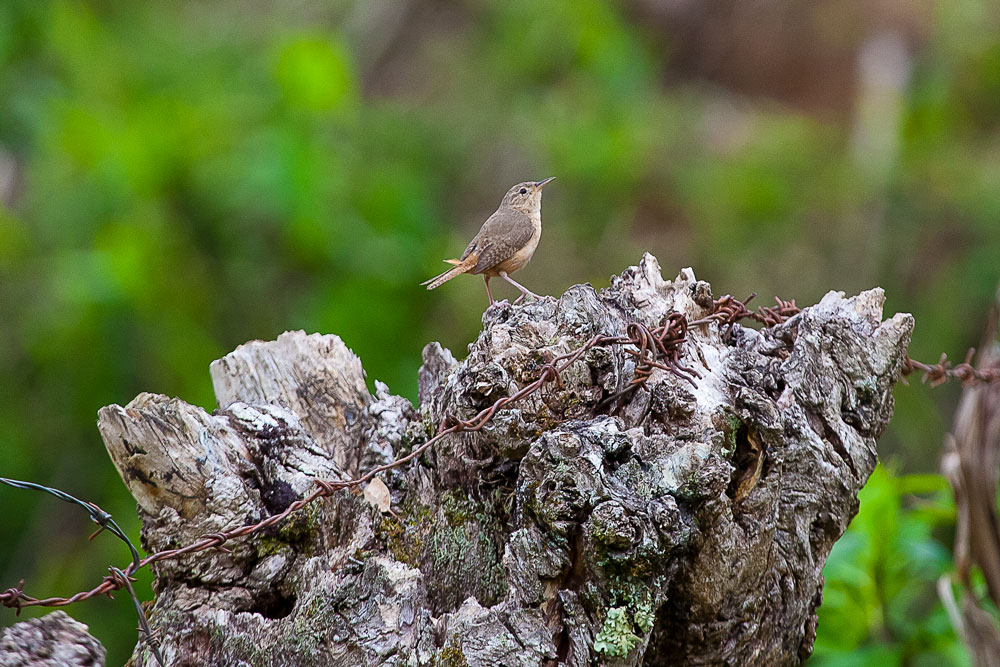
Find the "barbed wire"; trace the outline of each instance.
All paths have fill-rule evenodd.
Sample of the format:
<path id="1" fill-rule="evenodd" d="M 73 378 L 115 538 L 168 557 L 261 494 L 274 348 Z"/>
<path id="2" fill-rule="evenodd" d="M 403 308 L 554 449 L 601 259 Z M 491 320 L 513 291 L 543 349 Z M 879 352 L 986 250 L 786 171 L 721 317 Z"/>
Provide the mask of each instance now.
<path id="1" fill-rule="evenodd" d="M 132 557 L 131 568 L 138 569 L 141 563 L 138 551 L 124 532 L 113 519 L 112 515 L 102 509 L 95 503 L 81 500 L 61 490 L 36 483 L 0 477 L 0 482 L 14 488 L 29 490 L 37 490 L 47 493 L 68 503 L 77 505 L 85 509 L 95 523 L 100 527 L 88 537 L 90 541 L 106 530 L 124 542 L 128 547 Z M 109 570 L 110 574 L 105 578 L 114 580 L 116 590 L 125 588 L 132 599 L 138 618 L 140 639 L 151 647 L 155 657 L 160 665 L 164 663 L 140 602 L 131 584 L 130 577 L 117 567 L 111 566 Z M 25 582 L 22 578 L 17 587 L 9 589 L 0 595 L 0 601 L 6 596 L 16 599 Z M 19 615 L 23 605 L 15 604 L 16 614 Z M 111 591 L 107 594 L 111 597 Z"/>
<path id="2" fill-rule="evenodd" d="M 109 595 L 124 588 L 131 594 L 140 618 L 140 629 L 159 661 L 158 647 L 130 583 L 137 571 L 155 563 L 214 548 L 229 552 L 225 544 L 232 540 L 259 532 L 283 522 L 287 517 L 319 499 L 331 496 L 336 492 L 366 484 L 379 475 L 414 460 L 444 438 L 453 434 L 478 431 L 488 424 L 497 411 L 536 392 L 550 381 L 562 388 L 561 372 L 598 346 L 622 345 L 626 353 L 636 358 L 633 379 L 626 388 L 602 400 L 597 406 L 598 410 L 644 385 L 655 369 L 664 370 L 694 385 L 700 373 L 681 364 L 681 350 L 690 328 L 716 323 L 725 334 L 737 323 L 743 320 L 755 321 L 766 327 L 773 327 L 802 312 L 795 302 L 775 298 L 775 306 L 762 306 L 750 311 L 746 304 L 757 295 L 752 294 L 742 301 L 728 294 L 714 301 L 712 313 L 703 318 L 689 322 L 683 313 L 669 313 L 659 327 L 651 328 L 639 322 L 628 323 L 625 336 L 595 335 L 574 350 L 557 356 L 540 367 L 537 378 L 513 394 L 500 398 L 466 421 L 447 412 L 433 436 L 401 458 L 375 468 L 357 478 L 342 480 L 314 480 L 315 489 L 280 512 L 258 522 L 223 531 L 204 534 L 199 540 L 179 548 L 160 551 L 140 559 L 135 549 L 107 513 L 96 506 L 49 487 L 0 478 L 3 482 L 19 488 L 36 488 L 87 508 L 102 529 L 108 529 L 127 543 L 134 554 L 132 562 L 124 569 L 112 568 L 99 585 L 68 597 L 35 598 L 23 592 L 24 581 L 0 593 L 0 605 L 20 611 L 24 607 L 63 607 L 98 596 Z M 923 373 L 923 381 L 936 386 L 950 379 L 960 379 L 964 384 L 1000 381 L 1000 370 L 982 371 L 970 366 L 974 350 L 970 350 L 964 362 L 952 367 L 944 354 L 937 364 L 926 364 L 906 358 L 902 372 L 904 376 L 917 372 Z"/>
<path id="3" fill-rule="evenodd" d="M 112 515 L 100 508 L 97 504 L 79 499 L 61 490 L 35 483 L 0 477 L 0 482 L 14 488 L 40 491 L 47 493 L 68 503 L 78 505 L 87 511 L 93 521 L 99 526 L 98 530 L 90 535 L 89 540 L 93 540 L 102 532 L 106 530 L 124 542 L 130 550 L 133 566 L 138 567 L 140 559 L 138 551 L 124 532 L 113 519 Z"/>
<path id="4" fill-rule="evenodd" d="M 1000 382 L 1000 368 L 989 368 L 979 369 L 971 364 L 976 348 L 970 348 L 963 362 L 953 366 L 943 352 L 937 364 L 927 364 L 916 361 L 907 356 L 902 372 L 904 377 L 918 371 L 922 373 L 921 382 L 928 383 L 931 387 L 935 387 L 951 379 L 959 379 L 964 386 L 986 383 Z"/>

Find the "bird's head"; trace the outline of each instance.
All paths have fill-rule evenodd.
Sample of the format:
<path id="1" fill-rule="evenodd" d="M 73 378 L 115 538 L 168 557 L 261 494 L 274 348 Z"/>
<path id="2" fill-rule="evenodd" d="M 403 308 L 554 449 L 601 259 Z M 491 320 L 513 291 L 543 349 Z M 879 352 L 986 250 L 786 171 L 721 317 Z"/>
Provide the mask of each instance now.
<path id="1" fill-rule="evenodd" d="M 542 188 L 556 177 L 550 177 L 540 181 L 534 182 L 522 182 L 512 187 L 506 194 L 502 202 L 502 206 L 508 206 L 528 213 L 539 212 L 541 207 Z"/>

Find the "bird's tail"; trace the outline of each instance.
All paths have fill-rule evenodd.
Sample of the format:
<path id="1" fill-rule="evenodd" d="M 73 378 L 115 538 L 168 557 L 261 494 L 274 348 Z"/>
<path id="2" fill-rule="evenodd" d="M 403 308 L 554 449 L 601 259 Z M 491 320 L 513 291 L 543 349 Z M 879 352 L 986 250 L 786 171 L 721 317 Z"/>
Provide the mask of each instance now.
<path id="1" fill-rule="evenodd" d="M 445 261 L 455 266 L 435 277 L 421 283 L 421 285 L 426 285 L 428 290 L 435 289 L 444 283 L 461 274 L 466 273 L 476 267 L 478 259 L 478 253 L 472 253 L 463 260 L 457 260 L 451 259 Z"/>

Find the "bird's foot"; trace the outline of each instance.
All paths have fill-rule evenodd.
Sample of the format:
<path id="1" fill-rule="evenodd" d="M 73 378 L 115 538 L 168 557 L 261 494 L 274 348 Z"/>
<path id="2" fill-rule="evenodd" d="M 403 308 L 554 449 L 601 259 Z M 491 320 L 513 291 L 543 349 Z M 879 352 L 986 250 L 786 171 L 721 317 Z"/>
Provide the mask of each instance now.
<path id="1" fill-rule="evenodd" d="M 529 296 L 536 300 L 540 300 L 541 298 L 540 296 L 528 290 L 522 292 L 520 296 L 512 303 L 515 305 L 521 303 L 525 298 Z"/>

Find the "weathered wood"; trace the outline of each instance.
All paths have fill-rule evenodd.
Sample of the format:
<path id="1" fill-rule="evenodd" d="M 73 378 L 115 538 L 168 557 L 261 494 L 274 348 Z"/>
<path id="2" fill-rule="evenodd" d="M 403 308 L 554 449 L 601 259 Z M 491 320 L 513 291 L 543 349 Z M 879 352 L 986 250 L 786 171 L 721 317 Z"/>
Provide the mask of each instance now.
<path id="1" fill-rule="evenodd" d="M 0 631 L 0 667 L 91 667 L 104 664 L 105 650 L 98 640 L 89 635 L 87 626 L 71 618 L 63 611 L 57 610 L 43 617 L 27 620 Z"/>
<path id="2" fill-rule="evenodd" d="M 235 543 L 231 554 L 214 549 L 156 565 L 156 602 L 151 615 L 168 662 L 179 665 L 538 665 L 797 664 L 812 652 L 825 558 L 857 510 L 857 494 L 876 464 L 875 442 L 892 414 L 892 390 L 906 355 L 913 323 L 908 314 L 882 321 L 882 291 L 876 288 L 849 299 L 836 292 L 779 326 L 759 331 L 737 325 L 723 335 L 715 323 L 692 328 L 683 347 L 683 363 L 701 375 L 694 383 L 657 369 L 643 388 L 610 402 L 604 400 L 630 386 L 635 359 L 619 346 L 593 348 L 541 391 L 496 414 L 482 431 L 447 437 L 414 462 L 383 475 L 392 497 L 391 513 L 347 490 L 311 506 L 280 527 Z M 98 423 L 108 450 L 139 503 L 145 548 L 154 550 L 187 544 L 204 534 L 267 518 L 307 492 L 315 478 L 342 479 L 404 454 L 426 439 L 447 414 L 467 418 L 533 380 L 547 360 L 577 347 L 594 334 L 623 335 L 630 320 L 657 326 L 669 312 L 684 312 L 692 322 L 712 312 L 711 289 L 687 268 L 673 281 L 662 280 L 656 259 L 647 254 L 601 292 L 580 284 L 563 294 L 516 307 L 503 302 L 483 314 L 483 331 L 460 362 L 435 342 L 425 347 L 417 410 L 379 383 L 374 397 L 367 393 L 360 363 L 337 337 L 288 332 L 274 342 L 251 342 L 211 366 L 220 408 L 214 415 L 167 397 L 142 394 L 126 407 L 104 407 Z M 133 664 L 153 665 L 149 651 L 138 649 Z"/>

